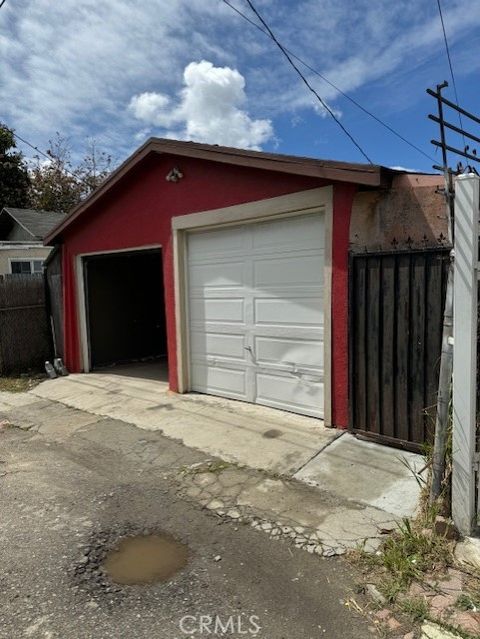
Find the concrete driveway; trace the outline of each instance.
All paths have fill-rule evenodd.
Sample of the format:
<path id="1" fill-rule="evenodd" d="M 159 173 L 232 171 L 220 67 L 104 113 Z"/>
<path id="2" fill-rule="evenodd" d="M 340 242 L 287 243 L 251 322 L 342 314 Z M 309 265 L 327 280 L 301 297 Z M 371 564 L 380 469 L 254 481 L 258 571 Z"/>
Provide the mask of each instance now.
<path id="1" fill-rule="evenodd" d="M 168 391 L 166 383 L 151 378 L 152 369 L 146 364 L 141 378 L 137 369 L 124 368 L 86 375 L 76 375 L 44 382 L 28 393 L 22 395 L 0 394 L 0 409 L 12 423 L 26 429 L 33 429 L 56 440 L 65 441 L 75 433 L 94 423 L 103 425 L 91 429 L 90 437 L 95 439 L 101 448 L 106 440 L 114 442 L 118 422 L 135 426 L 136 437 L 132 444 L 134 448 L 142 441 L 143 453 L 155 458 L 165 441 L 177 441 L 184 449 L 202 452 L 202 463 L 177 471 L 177 482 L 182 493 L 221 518 L 246 522 L 277 539 L 284 538 L 297 547 L 324 556 L 339 555 L 362 544 L 367 550 L 376 550 L 386 532 L 394 529 L 400 518 L 414 514 L 420 490 L 414 472 L 424 461 L 418 456 L 358 440 L 349 434 L 326 428 L 317 420 L 238 402 L 199 395 L 176 395 Z"/>
<path id="2" fill-rule="evenodd" d="M 254 616 L 256 633 L 247 635 L 263 639 L 327 637 L 333 639 L 366 639 L 371 636 L 369 619 L 355 612 L 366 605 L 355 591 L 356 575 L 342 559 L 334 561 L 310 555 L 285 541 L 273 541 L 245 523 L 222 518 L 184 494 L 180 482 L 185 470 L 209 463 L 206 455 L 162 436 L 157 432 L 147 433 L 122 421 L 103 418 L 28 396 L 2 397 L 2 418 L 16 419 L 23 428 L 0 428 L 0 496 L 2 519 L 0 530 L 0 610 L 2 639 L 175 639 L 206 635 L 198 633 L 202 619 L 219 618 L 223 624 L 242 622 L 244 630 L 227 636 L 243 636 Z M 188 565 L 168 582 L 122 587 L 107 579 L 100 569 L 105 554 L 127 535 L 166 532 L 188 546 Z M 6 411 L 6 399 L 17 404 Z"/>
<path id="3" fill-rule="evenodd" d="M 185 445 L 233 462 L 279 474 L 293 474 L 339 435 L 338 431 L 325 428 L 320 420 L 297 415 L 246 403 L 197 394 L 180 395 L 169 392 L 167 381 L 152 379 L 155 369 L 154 365 L 146 363 L 132 366 L 119 366 L 103 372 L 75 375 L 44 382 L 31 392 L 38 397 L 61 402 L 67 405 L 99 416 L 122 420 L 145 430 L 158 431 L 169 437 L 179 440 Z"/>

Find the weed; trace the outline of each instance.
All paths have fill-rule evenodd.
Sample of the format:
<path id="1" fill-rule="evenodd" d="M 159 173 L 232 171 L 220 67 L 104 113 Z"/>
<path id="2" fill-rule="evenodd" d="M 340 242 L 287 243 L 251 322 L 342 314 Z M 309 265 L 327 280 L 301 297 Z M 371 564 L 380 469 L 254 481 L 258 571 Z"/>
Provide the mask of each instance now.
<path id="1" fill-rule="evenodd" d="M 473 594 L 462 593 L 458 598 L 455 605 L 458 608 L 466 611 L 471 610 L 476 611 L 480 610 L 480 599 Z"/>
<path id="2" fill-rule="evenodd" d="M 359 551 L 360 560 L 368 567 L 379 572 L 379 589 L 389 602 L 395 602 L 399 594 L 406 591 L 413 581 L 422 581 L 424 575 L 444 568 L 452 563 L 452 550 L 451 543 L 443 536 L 436 534 L 433 527 L 437 513 L 437 507 L 428 509 L 415 523 L 406 518 L 398 527 L 398 531 L 391 534 L 377 554 L 372 555 Z"/>
<path id="3" fill-rule="evenodd" d="M 415 479 L 420 488 L 424 488 L 427 484 L 427 480 L 421 475 L 421 471 L 419 472 L 417 471 L 415 466 L 405 457 L 398 457 L 397 459 L 408 469 Z M 427 464 L 428 466 L 428 461 Z"/>
<path id="4" fill-rule="evenodd" d="M 400 594 L 404 592 L 405 588 L 404 583 L 400 580 L 391 575 L 387 575 L 379 582 L 378 586 L 379 590 L 389 603 L 395 602 Z"/>
<path id="5" fill-rule="evenodd" d="M 429 609 L 428 603 L 424 598 L 418 597 L 413 597 L 404 599 L 398 604 L 401 611 L 408 615 L 412 621 L 422 621 L 428 617 Z"/>
<path id="6" fill-rule="evenodd" d="M 413 525 L 409 519 L 404 519 L 402 524 L 400 524 L 398 533 L 394 533 L 386 542 L 383 549 L 382 562 L 386 569 L 407 587 L 415 579 L 421 579 L 426 572 L 433 572 L 440 567 L 444 567 L 450 564 L 452 560 L 450 543 L 445 538 L 435 534 L 432 529 L 433 521 L 422 522 L 422 528 Z M 431 533 L 427 534 L 425 528 Z"/>
<path id="7" fill-rule="evenodd" d="M 0 376 L 0 391 L 15 392 L 25 392 L 31 389 L 40 383 L 44 378 L 44 376 L 37 375 L 37 376 L 6 377 Z"/>

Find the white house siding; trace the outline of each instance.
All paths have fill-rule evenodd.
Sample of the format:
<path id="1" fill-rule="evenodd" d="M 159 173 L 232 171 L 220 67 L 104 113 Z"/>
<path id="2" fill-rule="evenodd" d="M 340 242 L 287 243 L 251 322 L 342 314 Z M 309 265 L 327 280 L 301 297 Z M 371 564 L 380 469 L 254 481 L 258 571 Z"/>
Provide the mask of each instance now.
<path id="1" fill-rule="evenodd" d="M 31 248 L 18 246 L 16 247 L 7 247 L 0 245 L 0 275 L 11 273 L 10 266 L 10 259 L 46 259 L 52 248 L 40 246 Z"/>

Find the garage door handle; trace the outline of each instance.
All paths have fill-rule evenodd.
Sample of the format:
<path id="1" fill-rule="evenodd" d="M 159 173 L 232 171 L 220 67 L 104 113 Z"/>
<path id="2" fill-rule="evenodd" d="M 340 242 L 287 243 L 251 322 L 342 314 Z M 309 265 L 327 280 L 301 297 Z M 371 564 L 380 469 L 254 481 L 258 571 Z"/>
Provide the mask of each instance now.
<path id="1" fill-rule="evenodd" d="M 255 363 L 256 361 L 255 355 L 251 346 L 245 346 L 244 349 L 245 350 L 249 353 L 251 357 L 253 362 Z"/>

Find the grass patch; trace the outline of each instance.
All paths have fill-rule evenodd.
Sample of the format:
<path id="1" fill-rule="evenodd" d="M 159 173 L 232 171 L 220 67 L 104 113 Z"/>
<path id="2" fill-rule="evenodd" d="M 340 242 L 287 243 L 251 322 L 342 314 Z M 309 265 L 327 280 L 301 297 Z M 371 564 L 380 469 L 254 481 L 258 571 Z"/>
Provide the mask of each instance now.
<path id="1" fill-rule="evenodd" d="M 391 603 L 396 601 L 399 594 L 406 592 L 411 584 L 415 581 L 421 582 L 426 573 L 432 574 L 438 571 L 443 571 L 453 562 L 451 541 L 440 535 L 435 534 L 433 526 L 435 521 L 436 511 L 432 508 L 427 515 L 423 515 L 414 521 L 404 519 L 397 530 L 387 539 L 378 554 L 370 555 L 366 553 L 361 553 L 361 560 L 364 565 L 377 573 L 379 590 L 386 598 Z"/>
<path id="2" fill-rule="evenodd" d="M 33 388 L 46 378 L 45 376 L 38 374 L 39 375 L 14 377 L 8 377 L 0 376 L 0 391 L 14 392 L 16 393 L 25 392 Z"/>
<path id="3" fill-rule="evenodd" d="M 475 611 L 480 611 L 480 598 L 479 594 L 467 593 L 462 593 L 458 598 L 455 605 L 461 610 L 468 611 L 470 610 Z"/>
<path id="4" fill-rule="evenodd" d="M 418 597 L 414 597 L 410 598 L 406 598 L 399 602 L 398 606 L 401 611 L 410 617 L 411 620 L 416 622 L 425 620 L 429 614 L 429 607 L 427 602 L 424 598 Z"/>

